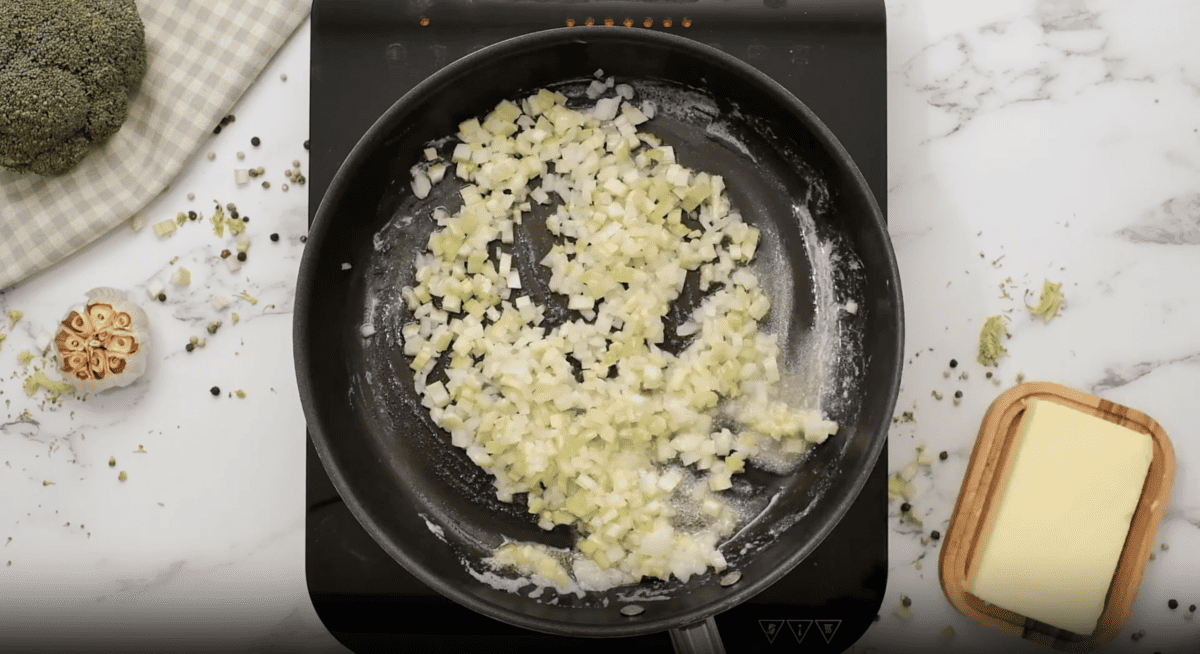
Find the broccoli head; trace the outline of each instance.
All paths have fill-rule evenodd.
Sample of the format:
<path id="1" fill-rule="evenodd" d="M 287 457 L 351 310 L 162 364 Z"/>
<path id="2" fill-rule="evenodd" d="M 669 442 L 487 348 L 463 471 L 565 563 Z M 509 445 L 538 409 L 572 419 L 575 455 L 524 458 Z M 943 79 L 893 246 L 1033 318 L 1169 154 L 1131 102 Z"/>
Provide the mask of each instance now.
<path id="1" fill-rule="evenodd" d="M 144 27 L 133 0 L 0 0 L 0 166 L 23 172 L 30 171 L 42 175 L 58 175 L 71 169 L 85 156 L 92 145 L 116 133 L 128 116 L 128 96 L 145 74 L 147 58 Z"/>

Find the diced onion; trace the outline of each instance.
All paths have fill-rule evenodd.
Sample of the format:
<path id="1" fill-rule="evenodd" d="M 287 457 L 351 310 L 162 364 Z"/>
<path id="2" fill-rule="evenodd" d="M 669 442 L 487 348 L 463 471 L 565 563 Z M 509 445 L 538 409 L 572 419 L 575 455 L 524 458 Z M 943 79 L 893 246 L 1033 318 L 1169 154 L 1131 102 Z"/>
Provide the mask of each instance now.
<path id="1" fill-rule="evenodd" d="M 578 587 L 599 590 L 636 582 L 645 577 L 682 579 L 727 565 L 718 545 L 737 528 L 739 516 L 721 494 L 756 456 L 794 458 L 837 432 L 837 425 L 814 410 L 795 409 L 776 399 L 771 385 L 780 379 L 777 339 L 759 330 L 770 309 L 770 300 L 747 264 L 753 259 L 759 235 L 729 202 L 723 178 L 677 164 L 674 149 L 636 127 L 656 115 L 652 101 L 633 106 L 634 89 L 598 72 L 585 94 L 596 102 L 587 110 L 569 109 L 564 94 L 543 90 L 516 103 L 502 102 L 488 116 L 461 122 L 451 157 L 462 184 L 459 211 L 432 210 L 437 227 L 416 260 L 413 284 L 401 290 L 410 320 L 400 329 L 416 388 L 435 423 L 450 433 L 451 443 L 493 476 L 496 496 L 506 502 L 523 493 L 540 526 L 573 525 L 580 537 L 569 556 L 554 555 L 535 546 L 510 543 L 494 550 L 491 563 L 542 579 L 562 592 Z M 540 262 L 550 288 L 577 315 L 545 330 L 546 308 L 524 293 L 513 252 L 514 230 L 534 203 L 551 206 L 545 227 L 558 238 Z M 693 271 L 708 294 L 675 333 L 691 340 L 678 355 L 663 349 L 666 316 Z M 413 195 L 424 199 L 442 178 L 436 163 L 412 168 Z M 440 364 L 445 381 L 428 380 Z"/>

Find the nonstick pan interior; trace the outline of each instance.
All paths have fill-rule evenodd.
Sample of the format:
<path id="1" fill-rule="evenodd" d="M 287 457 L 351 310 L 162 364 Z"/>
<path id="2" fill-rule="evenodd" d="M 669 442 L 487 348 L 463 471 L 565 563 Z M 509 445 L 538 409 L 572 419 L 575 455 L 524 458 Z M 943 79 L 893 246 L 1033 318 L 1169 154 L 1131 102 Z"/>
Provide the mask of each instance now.
<path id="1" fill-rule="evenodd" d="M 410 572 L 440 592 L 491 617 L 540 631 L 585 636 L 618 636 L 658 631 L 693 623 L 744 600 L 782 576 L 819 544 L 855 499 L 883 444 L 899 384 L 902 320 L 898 273 L 880 213 L 862 177 L 832 136 L 806 108 L 764 76 L 716 50 L 667 34 L 599 28 L 575 28 L 537 33 L 493 46 L 455 63 L 414 89 L 381 117 L 346 160 L 318 209 L 301 267 L 296 306 L 295 353 L 301 396 L 316 449 L 340 494 L 369 533 Z M 734 490 L 742 502 L 765 510 L 721 550 L 742 580 L 725 588 L 711 575 L 576 596 L 506 592 L 481 581 L 481 559 L 506 538 L 570 547 L 570 530 L 541 531 L 521 505 L 497 501 L 488 475 L 474 465 L 433 426 L 414 391 L 399 332 L 406 317 L 398 291 L 411 280 L 413 259 L 434 227 L 428 213 L 436 205 L 455 210 L 455 184 L 444 182 L 423 202 L 411 196 L 408 171 L 429 141 L 454 134 L 459 121 L 488 112 L 501 99 L 516 99 L 549 85 L 577 97 L 596 69 L 637 86 L 640 99 L 655 98 L 661 114 L 643 127 L 670 142 L 683 165 L 724 176 L 735 207 L 764 232 L 756 269 L 773 302 L 771 323 L 796 363 L 795 393 L 815 400 L 843 429 L 813 451 L 798 470 L 784 477 L 752 468 Z M 551 238 L 536 228 L 536 214 L 514 249 L 526 280 Z M 632 597 L 646 611 L 627 617 L 617 610 Z M 700 296 L 684 292 L 676 311 L 684 315 Z M 535 287 L 530 294 L 553 307 L 556 300 Z M 364 322 L 376 329 L 370 337 L 361 336 Z"/>

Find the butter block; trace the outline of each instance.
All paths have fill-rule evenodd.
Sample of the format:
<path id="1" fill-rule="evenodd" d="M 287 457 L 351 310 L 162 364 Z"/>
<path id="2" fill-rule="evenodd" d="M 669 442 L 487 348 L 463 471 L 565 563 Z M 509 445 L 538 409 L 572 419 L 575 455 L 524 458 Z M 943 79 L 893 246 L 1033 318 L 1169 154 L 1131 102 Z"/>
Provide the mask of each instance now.
<path id="1" fill-rule="evenodd" d="M 1046 399 L 1030 398 L 1020 425 L 1010 476 L 1001 492 L 991 532 L 984 535 L 980 557 L 970 572 L 965 589 L 982 600 L 1018 614 L 1084 636 L 1095 631 L 1153 456 L 1152 437 Z"/>

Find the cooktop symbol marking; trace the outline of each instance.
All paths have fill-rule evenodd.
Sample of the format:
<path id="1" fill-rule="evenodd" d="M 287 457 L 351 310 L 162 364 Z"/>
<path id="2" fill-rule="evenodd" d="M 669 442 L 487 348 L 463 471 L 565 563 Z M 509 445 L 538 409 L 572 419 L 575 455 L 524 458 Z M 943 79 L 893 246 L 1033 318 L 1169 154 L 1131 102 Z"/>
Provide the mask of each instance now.
<path id="1" fill-rule="evenodd" d="M 819 631 L 827 644 L 831 643 L 832 638 L 840 626 L 842 620 L 826 619 L 824 620 L 817 620 L 815 621 Z"/>
<path id="2" fill-rule="evenodd" d="M 769 643 L 773 643 L 781 630 L 785 620 L 759 620 L 759 624 L 767 638 Z"/>
<path id="3" fill-rule="evenodd" d="M 788 620 L 787 623 L 798 643 L 800 643 L 809 630 L 813 622 L 812 620 Z"/>

